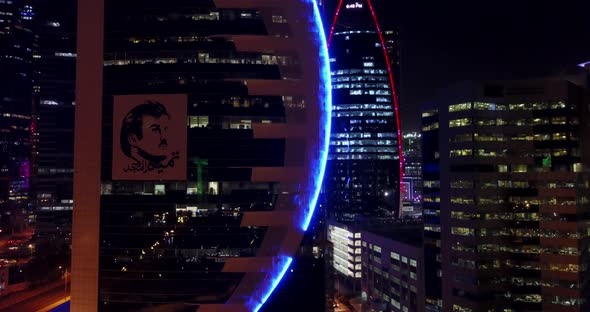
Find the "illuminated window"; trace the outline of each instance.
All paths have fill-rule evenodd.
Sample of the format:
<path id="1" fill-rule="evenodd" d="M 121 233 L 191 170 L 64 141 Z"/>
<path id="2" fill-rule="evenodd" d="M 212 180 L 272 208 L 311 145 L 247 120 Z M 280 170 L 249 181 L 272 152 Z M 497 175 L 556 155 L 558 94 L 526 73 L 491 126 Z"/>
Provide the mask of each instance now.
<path id="1" fill-rule="evenodd" d="M 469 118 L 462 118 L 460 119 L 450 120 L 449 123 L 449 127 L 460 127 L 467 126 L 471 125 L 471 119 Z"/>
<path id="2" fill-rule="evenodd" d="M 553 109 L 560 109 L 567 108 L 566 102 L 564 101 L 559 101 L 551 103 L 550 108 Z"/>
<path id="3" fill-rule="evenodd" d="M 475 235 L 475 231 L 473 228 L 459 227 L 452 227 L 451 229 L 451 233 L 455 235 L 466 236 L 473 236 Z"/>
<path id="4" fill-rule="evenodd" d="M 497 155 L 496 151 L 491 151 L 484 149 L 478 149 L 476 155 L 480 157 L 493 157 L 497 156 Z"/>
<path id="5" fill-rule="evenodd" d="M 473 181 L 461 180 L 451 181 L 451 188 L 465 189 L 469 189 L 473 188 Z"/>
<path id="6" fill-rule="evenodd" d="M 275 23 L 287 23 L 287 19 L 281 15 L 273 15 L 272 18 L 272 22 Z"/>
<path id="7" fill-rule="evenodd" d="M 525 164 L 516 164 L 518 165 L 513 165 L 511 166 L 512 172 L 519 172 L 517 173 L 527 172 L 527 165 Z"/>
<path id="8" fill-rule="evenodd" d="M 473 150 L 471 149 L 459 149 L 455 150 L 451 150 L 450 153 L 450 157 L 459 157 L 468 156 L 472 156 L 473 152 Z"/>
<path id="9" fill-rule="evenodd" d="M 439 188 L 440 186 L 440 181 L 434 181 L 424 180 L 423 182 L 423 186 L 426 188 Z"/>
<path id="10" fill-rule="evenodd" d="M 424 131 L 429 131 L 434 130 L 439 128 L 439 123 L 437 122 L 430 124 L 425 124 L 422 129 Z"/>
<path id="11" fill-rule="evenodd" d="M 552 139 L 555 140 L 566 140 L 567 138 L 567 137 L 566 133 L 561 132 L 559 133 L 553 133 L 552 135 Z"/>
<path id="12" fill-rule="evenodd" d="M 508 166 L 506 165 L 498 165 L 497 167 L 497 171 L 500 172 L 508 172 Z"/>
<path id="13" fill-rule="evenodd" d="M 488 110 L 492 111 L 501 110 L 506 110 L 506 106 L 504 105 L 497 104 L 493 103 L 479 102 L 474 102 L 473 104 L 473 108 L 476 110 Z"/>
<path id="14" fill-rule="evenodd" d="M 449 108 L 449 112 L 455 112 L 459 111 L 470 110 L 471 108 L 471 103 L 461 103 L 459 104 L 450 105 Z"/>
<path id="15" fill-rule="evenodd" d="M 469 197 L 453 197 L 455 196 L 451 197 L 451 203 L 456 204 L 474 204 L 474 202 L 473 198 Z"/>
<path id="16" fill-rule="evenodd" d="M 165 195 L 166 193 L 166 189 L 164 184 L 156 184 L 154 190 L 154 194 L 157 195 Z"/>
<path id="17" fill-rule="evenodd" d="M 424 118 L 426 117 L 430 117 L 435 115 L 438 114 L 438 110 L 431 110 L 423 112 L 421 116 Z"/>

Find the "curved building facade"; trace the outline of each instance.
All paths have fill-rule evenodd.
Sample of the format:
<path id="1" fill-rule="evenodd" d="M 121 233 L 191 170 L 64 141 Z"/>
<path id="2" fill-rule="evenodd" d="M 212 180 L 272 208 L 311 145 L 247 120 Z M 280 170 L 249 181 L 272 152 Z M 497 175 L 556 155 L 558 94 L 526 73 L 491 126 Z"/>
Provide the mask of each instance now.
<path id="1" fill-rule="evenodd" d="M 343 222 L 352 222 L 362 217 L 378 216 L 383 217 L 396 216 L 400 208 L 400 182 L 403 176 L 403 168 L 400 159 L 402 152 L 400 124 L 392 63 L 387 50 L 388 46 L 381 31 L 372 1 L 341 0 L 338 5 L 328 37 L 332 75 L 333 93 L 333 112 L 329 162 L 325 189 L 327 209 L 331 217 Z"/>
<path id="2" fill-rule="evenodd" d="M 261 0 L 166 1 L 150 0 L 100 0 L 79 7 L 78 60 L 73 241 L 72 310 L 80 311 L 258 311 L 274 290 L 287 270 L 310 222 L 319 192 L 327 157 L 330 126 L 331 94 L 327 45 L 316 4 L 313 0 L 285 1 Z"/>

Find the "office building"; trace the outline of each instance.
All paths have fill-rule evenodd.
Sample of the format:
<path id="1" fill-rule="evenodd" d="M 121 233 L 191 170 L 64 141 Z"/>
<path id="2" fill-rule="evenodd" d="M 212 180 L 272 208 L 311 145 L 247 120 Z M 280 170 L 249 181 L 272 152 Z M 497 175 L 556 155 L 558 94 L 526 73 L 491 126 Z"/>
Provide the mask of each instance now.
<path id="1" fill-rule="evenodd" d="M 79 7 L 79 14 L 77 74 L 72 279 L 72 309 L 76 311 L 119 311 L 123 310 L 192 311 L 259 311 L 286 274 L 291 274 L 289 267 L 311 220 L 322 180 L 329 138 L 331 99 L 327 47 L 315 1 L 242 1 L 230 0 L 165 2 L 153 0 L 97 0 Z"/>
<path id="2" fill-rule="evenodd" d="M 324 187 L 325 204 L 329 216 L 342 223 L 356 223 L 375 217 L 397 217 L 400 212 L 400 186 L 402 182 L 403 168 L 400 158 L 402 154 L 402 142 L 394 77 L 395 72 L 391 64 L 396 62 L 389 57 L 388 49 L 395 50 L 394 40 L 385 41 L 372 1 L 347 1 L 340 1 L 337 7 L 328 33 L 333 89 L 333 113 L 329 160 Z"/>
<path id="3" fill-rule="evenodd" d="M 425 296 L 424 298 L 424 263 L 423 259 L 421 229 L 416 225 L 407 225 L 394 228 L 386 228 L 379 231 L 364 231 L 360 233 L 362 248 L 361 256 L 362 260 L 362 296 L 365 300 L 364 305 L 371 311 L 424 311 Z"/>
<path id="4" fill-rule="evenodd" d="M 361 258 L 361 230 L 356 226 L 339 223 L 332 220 L 328 221 L 328 241 L 332 244 L 331 252 L 333 264 L 332 265 L 336 272 L 353 280 L 355 284 L 359 282 L 362 275 Z"/>
<path id="5" fill-rule="evenodd" d="M 588 311 L 588 225 L 589 205 L 588 140 L 588 93 L 576 79 L 541 79 L 536 80 L 477 82 L 463 83 L 443 91 L 423 113 L 425 212 L 426 227 L 431 231 L 440 226 L 441 234 L 440 244 L 445 252 L 440 253 L 442 266 L 442 311 Z M 440 214 L 440 225 L 433 222 L 435 213 Z M 440 206 L 429 206 L 429 202 Z"/>

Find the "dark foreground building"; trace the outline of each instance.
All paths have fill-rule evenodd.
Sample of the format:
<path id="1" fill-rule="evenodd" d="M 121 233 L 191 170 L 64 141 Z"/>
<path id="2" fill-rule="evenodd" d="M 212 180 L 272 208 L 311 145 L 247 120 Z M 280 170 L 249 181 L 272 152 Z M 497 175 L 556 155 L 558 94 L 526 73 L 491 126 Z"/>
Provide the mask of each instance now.
<path id="1" fill-rule="evenodd" d="M 36 238 L 49 240 L 60 238 L 70 241 L 73 200 L 73 170 L 74 148 L 76 45 L 76 28 L 77 0 L 59 0 L 39 3 L 37 23 L 38 27 L 38 48 L 35 58 L 35 65 L 38 71 L 37 90 L 35 99 L 36 109 L 36 168 L 37 172 L 34 185 L 36 209 Z"/>
<path id="2" fill-rule="evenodd" d="M 470 312 L 475 311 L 588 311 L 588 274 L 589 192 L 588 99 L 583 80 L 544 79 L 540 80 L 500 81 L 462 84 L 444 91 L 423 114 L 424 166 L 426 237 L 429 241 L 426 257 L 442 263 L 442 305 L 444 311 Z M 427 285 L 434 284 L 435 276 L 427 276 Z M 433 234 L 439 230 L 440 242 Z M 427 274 L 438 274 L 432 269 L 429 273 L 427 261 Z M 441 219 L 435 220 L 437 209 Z M 430 302 L 437 302 L 432 296 Z"/>
<path id="3" fill-rule="evenodd" d="M 72 306 L 74 311 L 258 311 L 291 268 L 296 272 L 305 267 L 305 257 L 294 259 L 315 206 L 327 156 L 331 91 L 326 43 L 314 1 L 173 1 L 140 0 L 122 1 L 91 1 L 79 8 L 74 204 Z M 289 285 L 280 285 L 278 289 L 288 292 Z"/>

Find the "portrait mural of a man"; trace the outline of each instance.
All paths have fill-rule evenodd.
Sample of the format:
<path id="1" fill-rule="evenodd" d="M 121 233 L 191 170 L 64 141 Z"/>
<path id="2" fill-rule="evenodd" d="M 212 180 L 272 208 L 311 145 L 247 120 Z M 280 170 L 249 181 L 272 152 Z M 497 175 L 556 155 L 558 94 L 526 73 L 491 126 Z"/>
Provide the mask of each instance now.
<path id="1" fill-rule="evenodd" d="M 113 132 L 113 180 L 186 180 L 186 114 L 187 96 L 180 94 L 171 95 L 133 95 L 115 96 L 114 107 Z"/>

